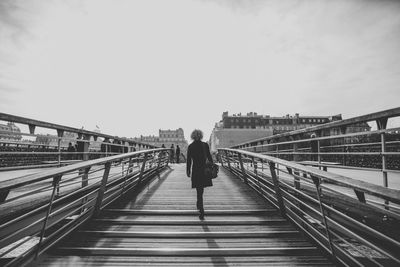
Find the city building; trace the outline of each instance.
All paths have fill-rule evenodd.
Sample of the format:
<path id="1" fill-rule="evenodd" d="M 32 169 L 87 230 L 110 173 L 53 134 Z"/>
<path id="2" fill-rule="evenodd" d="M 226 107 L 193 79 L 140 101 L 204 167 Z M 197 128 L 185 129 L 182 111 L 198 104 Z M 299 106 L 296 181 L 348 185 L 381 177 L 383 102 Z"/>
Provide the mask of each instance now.
<path id="1" fill-rule="evenodd" d="M 281 133 L 309 127 L 334 121 L 342 119 L 341 115 L 329 116 L 301 116 L 297 113 L 293 116 L 288 115 L 280 117 L 272 117 L 269 115 L 259 115 L 255 112 L 251 112 L 246 115 L 237 114 L 229 115 L 227 111 L 222 114 L 222 128 L 227 129 L 268 129 L 273 131 L 273 134 L 277 134 Z"/>
<path id="2" fill-rule="evenodd" d="M 6 124 L 0 124 L 0 139 L 6 140 L 19 141 L 22 139 L 21 131 L 19 127 L 17 127 L 13 122 L 9 122 Z"/>
<path id="3" fill-rule="evenodd" d="M 247 113 L 246 115 L 238 114 L 229 115 L 228 112 L 223 112 L 221 122 L 216 123 L 210 137 L 210 145 L 213 152 L 222 147 L 229 147 L 252 140 L 291 131 L 314 126 L 331 122 L 333 121 L 342 120 L 341 114 L 332 116 L 300 116 L 297 112 L 294 116 L 288 115 L 280 117 L 273 117 L 269 115 L 260 115 L 254 112 Z M 366 123 L 358 124 L 348 128 L 345 132 L 369 131 L 371 127 Z"/>
<path id="4" fill-rule="evenodd" d="M 138 138 L 134 138 L 135 141 L 146 143 L 160 147 L 163 145 L 167 148 L 171 147 L 172 144 L 174 144 L 175 149 L 178 144 L 181 149 L 181 152 L 185 154 L 186 154 L 188 143 L 184 136 L 184 132 L 182 128 L 178 128 L 180 129 L 172 130 L 163 130 L 159 129 L 159 135 L 157 136 L 153 135 L 145 136 L 141 136 Z"/>
<path id="5" fill-rule="evenodd" d="M 38 134 L 36 137 L 35 143 L 38 144 L 54 147 L 58 147 L 58 138 L 56 135 L 46 134 Z M 62 148 L 66 148 L 70 142 L 71 142 L 74 146 L 78 137 L 78 134 L 74 133 L 66 132 L 65 131 L 62 140 L 61 138 L 60 147 Z"/>

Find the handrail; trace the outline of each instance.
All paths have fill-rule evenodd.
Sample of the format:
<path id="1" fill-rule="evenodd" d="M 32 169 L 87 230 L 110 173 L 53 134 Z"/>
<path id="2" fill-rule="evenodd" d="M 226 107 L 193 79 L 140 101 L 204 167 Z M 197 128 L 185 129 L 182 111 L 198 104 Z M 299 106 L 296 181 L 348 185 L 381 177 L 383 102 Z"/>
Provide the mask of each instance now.
<path id="1" fill-rule="evenodd" d="M 32 168 L 52 167 L 53 166 L 59 167 L 66 164 L 70 164 L 72 160 L 86 160 L 128 152 L 144 149 L 158 148 L 156 146 L 131 139 L 101 133 L 47 122 L 8 114 L 4 113 L 0 113 L 0 121 L 5 121 L 27 125 L 29 129 L 29 133 L 21 131 L 7 130 L 1 130 L 0 135 L 7 137 L 4 139 L 0 137 L 0 171 L 5 171 L 22 169 L 28 165 Z M 49 135 L 35 134 L 35 129 L 38 127 L 55 130 L 55 134 Z M 22 141 L 17 139 L 24 137 L 36 137 L 36 142 Z M 75 144 L 70 150 L 68 143 Z M 37 139 L 43 136 L 43 143 Z M 66 132 L 74 134 L 67 136 Z M 15 140 L 9 140 L 6 138 L 15 138 Z M 101 136 L 104 140 L 99 139 Z"/>
<path id="2" fill-rule="evenodd" d="M 329 167 L 332 168 L 342 168 L 358 170 L 375 170 L 382 173 L 382 185 L 388 188 L 390 172 L 400 172 L 400 127 L 395 127 L 391 125 L 392 128 L 387 128 L 388 119 L 394 117 L 400 117 L 400 108 L 395 108 L 348 119 L 306 128 L 249 141 L 232 147 L 236 149 L 241 149 L 264 154 L 274 156 L 287 160 L 292 160 L 298 162 L 313 162 L 311 165 L 320 167 L 326 170 L 328 167 L 324 162 L 332 162 L 336 164 Z M 347 132 L 345 127 L 376 120 L 377 130 L 356 132 Z"/>
<path id="3" fill-rule="evenodd" d="M 99 213 L 104 207 L 131 190 L 147 183 L 168 165 L 168 148 L 159 148 L 128 153 L 92 160 L 85 161 L 67 166 L 44 171 L 15 179 L 10 181 L 0 183 L 0 190 L 12 190 L 17 189 L 11 197 L 6 198 L 0 206 L 0 258 L 4 257 L 11 252 L 21 250 L 20 245 L 27 245 L 28 249 L 18 256 L 9 256 L 9 262 L 4 266 L 20 266 L 41 254 L 80 225 Z M 33 185 L 27 188 L 26 185 Z"/>
<path id="4" fill-rule="evenodd" d="M 23 186 L 34 183 L 59 175 L 63 175 L 70 172 L 82 169 L 85 169 L 92 166 L 120 160 L 127 158 L 129 158 L 143 154 L 144 155 L 153 152 L 160 152 L 167 149 L 160 148 L 158 149 L 148 150 L 144 150 L 128 153 L 97 159 L 88 161 L 84 161 L 79 163 L 58 168 L 47 170 L 37 173 L 4 181 L 0 183 L 0 189 L 11 189 Z"/>
<path id="5" fill-rule="evenodd" d="M 257 153 L 250 152 L 241 150 L 229 149 L 225 149 L 222 151 L 228 151 L 245 155 L 251 158 L 252 157 L 258 158 L 266 161 L 267 162 L 272 162 L 292 169 L 298 171 L 310 174 L 332 184 L 334 184 L 358 190 L 362 192 L 368 193 L 400 204 L 400 190 L 393 189 L 375 185 L 370 183 L 359 180 L 354 179 L 337 174 L 324 171 L 302 165 L 297 163 L 284 160 L 265 155 L 261 155 Z"/>
<path id="6" fill-rule="evenodd" d="M 383 187 L 325 171 L 270 156 L 238 149 L 220 148 L 218 152 L 218 159 L 225 168 L 237 176 L 280 210 L 281 214 L 291 221 L 341 264 L 352 266 L 377 265 L 400 265 L 400 255 L 396 252 L 400 251 L 400 231 L 397 227 L 400 223 L 400 190 Z"/>
<path id="7" fill-rule="evenodd" d="M 53 123 L 46 122 L 34 119 L 3 113 L 0 113 L 0 120 L 28 125 L 33 132 L 35 127 L 41 127 L 50 129 L 54 129 L 60 131 L 75 133 L 82 135 L 97 137 L 101 137 L 110 139 L 114 139 L 134 144 L 142 145 L 149 148 L 155 148 L 156 146 L 140 142 L 126 138 L 95 132 L 77 128 L 62 125 Z"/>

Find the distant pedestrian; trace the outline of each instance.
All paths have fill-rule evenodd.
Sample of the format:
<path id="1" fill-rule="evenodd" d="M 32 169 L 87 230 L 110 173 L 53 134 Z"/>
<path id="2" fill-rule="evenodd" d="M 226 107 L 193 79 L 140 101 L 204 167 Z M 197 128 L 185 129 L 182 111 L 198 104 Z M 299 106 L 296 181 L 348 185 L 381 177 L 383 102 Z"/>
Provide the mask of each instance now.
<path id="1" fill-rule="evenodd" d="M 175 157 L 175 151 L 174 144 L 172 144 L 170 148 L 170 163 L 174 163 Z"/>
<path id="2" fill-rule="evenodd" d="M 189 146 L 187 152 L 187 176 L 191 178 L 192 188 L 196 188 L 197 196 L 197 201 L 196 206 L 200 213 L 199 217 L 202 221 L 204 218 L 204 214 L 203 195 L 205 187 L 209 187 L 213 185 L 211 178 L 205 177 L 204 172 L 207 158 L 209 162 L 213 162 L 210 152 L 208 144 L 201 141 L 203 134 L 201 130 L 195 130 L 191 133 L 191 138 L 193 141 Z"/>
<path id="3" fill-rule="evenodd" d="M 67 149 L 68 155 L 67 153 L 67 158 L 68 160 L 72 160 L 74 159 L 76 150 L 75 149 L 75 145 L 74 147 L 70 141 Z"/>
<path id="4" fill-rule="evenodd" d="M 180 162 L 180 155 L 181 153 L 179 145 L 177 145 L 175 154 L 176 156 L 176 163 L 179 164 Z"/>
<path id="5" fill-rule="evenodd" d="M 77 155 L 77 159 L 82 160 L 84 160 L 85 141 L 81 139 L 77 139 L 76 144 L 76 152 L 78 152 Z"/>
<path id="6" fill-rule="evenodd" d="M 120 141 L 119 141 L 116 139 L 114 139 L 112 144 L 111 147 L 111 153 L 112 151 L 113 155 L 118 154 L 120 154 L 122 149 L 121 148 L 120 143 L 121 145 Z"/>
<path id="7" fill-rule="evenodd" d="M 164 159 L 164 157 L 166 154 L 165 150 L 164 150 L 159 153 L 159 157 L 163 159 L 164 161 L 163 157 Z M 164 144 L 162 144 L 161 148 L 165 149 L 166 148 Z"/>

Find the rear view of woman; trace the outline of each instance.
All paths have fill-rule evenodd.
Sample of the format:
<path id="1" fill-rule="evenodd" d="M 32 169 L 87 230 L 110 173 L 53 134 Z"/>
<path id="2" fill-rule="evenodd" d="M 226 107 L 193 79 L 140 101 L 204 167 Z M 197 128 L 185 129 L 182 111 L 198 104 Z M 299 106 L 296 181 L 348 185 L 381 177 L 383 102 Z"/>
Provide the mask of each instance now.
<path id="1" fill-rule="evenodd" d="M 197 129 L 192 132 L 191 137 L 193 141 L 189 146 L 187 152 L 187 176 L 191 178 L 192 188 L 196 188 L 197 194 L 197 208 L 200 213 L 199 218 L 204 220 L 204 213 L 203 198 L 204 188 L 208 187 L 213 185 L 211 179 L 205 177 L 204 172 L 206 161 L 206 157 L 212 163 L 212 158 L 210 152 L 208 144 L 201 141 L 203 137 L 203 132 Z"/>

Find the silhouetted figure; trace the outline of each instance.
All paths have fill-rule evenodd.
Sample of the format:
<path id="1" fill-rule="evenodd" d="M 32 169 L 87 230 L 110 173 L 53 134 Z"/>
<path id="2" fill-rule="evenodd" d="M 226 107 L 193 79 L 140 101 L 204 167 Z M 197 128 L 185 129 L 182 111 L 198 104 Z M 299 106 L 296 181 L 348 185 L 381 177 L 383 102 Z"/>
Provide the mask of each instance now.
<path id="1" fill-rule="evenodd" d="M 192 131 L 191 138 L 194 141 L 188 146 L 187 157 L 187 176 L 191 178 L 192 188 L 196 188 L 197 194 L 197 201 L 196 206 L 200 213 L 199 218 L 204 220 L 204 214 L 203 195 L 205 187 L 209 187 L 213 185 L 211 178 L 205 177 L 204 172 L 206 161 L 206 156 L 210 162 L 213 162 L 210 152 L 208 144 L 201 141 L 203 134 L 201 130 L 196 130 Z"/>
<path id="2" fill-rule="evenodd" d="M 75 154 L 74 153 L 76 152 L 75 148 L 70 141 L 67 149 L 68 155 L 67 154 L 67 159 L 70 160 L 74 159 Z"/>
<path id="3" fill-rule="evenodd" d="M 78 152 L 77 157 L 77 159 L 82 160 L 83 160 L 84 146 L 85 142 L 82 140 L 78 139 L 76 143 L 76 152 Z"/>
<path id="4" fill-rule="evenodd" d="M 180 153 L 181 153 L 179 145 L 177 145 L 175 154 L 176 156 L 176 163 L 178 163 L 179 165 L 180 161 Z"/>
<path id="5" fill-rule="evenodd" d="M 175 157 L 175 151 L 174 144 L 172 144 L 170 148 L 170 162 L 173 163 L 174 163 Z"/>
<path id="6" fill-rule="evenodd" d="M 111 145 L 111 150 L 113 154 L 113 155 L 121 153 L 121 147 L 119 146 L 120 144 L 120 142 L 116 139 L 113 140 L 113 145 Z"/>

